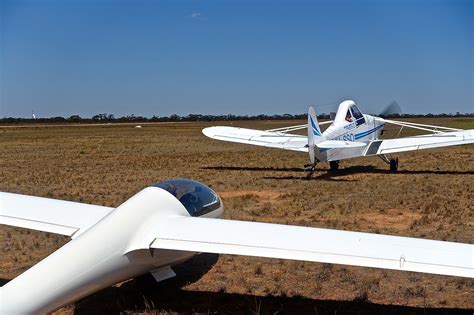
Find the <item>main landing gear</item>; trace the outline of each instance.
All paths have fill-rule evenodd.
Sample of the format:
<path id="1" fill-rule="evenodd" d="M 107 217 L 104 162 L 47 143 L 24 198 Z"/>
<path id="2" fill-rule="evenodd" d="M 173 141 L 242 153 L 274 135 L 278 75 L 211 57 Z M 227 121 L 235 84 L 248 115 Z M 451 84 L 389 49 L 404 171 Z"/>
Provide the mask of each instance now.
<path id="1" fill-rule="evenodd" d="M 316 161 L 314 164 L 307 164 L 305 165 L 306 171 L 307 172 L 306 179 L 311 179 L 311 178 L 314 173 L 317 163 Z M 339 169 L 339 165 L 340 161 L 336 160 L 338 161 L 331 161 L 329 162 L 331 171 L 336 171 Z"/>
<path id="2" fill-rule="evenodd" d="M 305 165 L 306 170 L 307 174 L 305 178 L 308 180 L 311 179 L 312 176 L 315 170 L 317 163 L 318 162 L 314 162 L 316 163 L 310 164 Z"/>
<path id="3" fill-rule="evenodd" d="M 389 158 L 385 155 L 378 155 L 382 160 L 388 164 L 389 164 L 391 173 L 392 172 L 397 172 L 398 168 L 398 164 L 399 164 L 398 158 Z"/>
<path id="4" fill-rule="evenodd" d="M 391 159 L 390 162 L 390 171 L 392 172 L 396 172 L 398 169 L 398 158 L 394 159 Z"/>
<path id="5" fill-rule="evenodd" d="M 330 170 L 333 171 L 337 171 L 339 169 L 339 165 L 340 161 L 336 160 L 337 161 L 331 161 L 329 162 L 330 166 Z"/>

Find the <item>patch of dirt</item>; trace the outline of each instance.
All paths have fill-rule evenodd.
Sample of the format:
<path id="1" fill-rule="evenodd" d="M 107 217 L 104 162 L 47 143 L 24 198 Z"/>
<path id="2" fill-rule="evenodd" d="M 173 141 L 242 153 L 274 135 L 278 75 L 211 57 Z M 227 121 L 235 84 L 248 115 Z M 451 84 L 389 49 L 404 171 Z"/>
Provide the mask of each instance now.
<path id="1" fill-rule="evenodd" d="M 243 190 L 239 191 L 229 191 L 219 192 L 220 198 L 235 198 L 247 196 L 254 196 L 264 202 L 269 202 L 273 204 L 278 204 L 282 203 L 281 196 L 288 192 L 287 191 L 277 190 Z"/>
<path id="2" fill-rule="evenodd" d="M 409 209 L 394 208 L 384 210 L 377 213 L 364 213 L 359 215 L 359 218 L 361 226 L 369 226 L 373 228 L 380 228 L 389 227 L 398 231 L 408 230 L 410 228 L 414 221 L 420 219 L 422 215 Z"/>

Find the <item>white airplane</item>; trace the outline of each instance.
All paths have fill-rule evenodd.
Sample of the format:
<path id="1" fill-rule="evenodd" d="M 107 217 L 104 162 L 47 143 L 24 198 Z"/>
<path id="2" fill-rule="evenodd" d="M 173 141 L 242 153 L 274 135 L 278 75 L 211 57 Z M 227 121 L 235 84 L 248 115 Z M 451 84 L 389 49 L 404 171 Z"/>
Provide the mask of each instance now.
<path id="1" fill-rule="evenodd" d="M 474 278 L 474 245 L 441 241 L 326 229 L 220 219 L 223 213 L 223 205 L 219 196 L 207 186 L 192 180 L 177 179 L 162 182 L 144 189 L 116 208 L 107 207 L 8 193 L 0 193 L 0 224 L 26 228 L 70 236 L 72 240 L 22 274 L 0 287 L 0 314 L 41 314 L 50 312 L 104 288 L 149 272 L 159 281 L 175 276 L 171 267 L 201 252 L 223 254 L 244 255 L 339 264 L 419 272 Z"/>
<path id="2" fill-rule="evenodd" d="M 377 155 L 390 166 L 390 171 L 398 171 L 398 159 L 386 155 L 400 152 L 474 143 L 474 129 L 466 130 L 385 119 L 377 116 L 362 114 L 354 102 L 349 99 L 341 103 L 333 121 L 327 121 L 319 124 L 314 110 L 311 106 L 308 112 L 308 124 L 273 129 L 264 131 L 244 128 L 220 126 L 210 127 L 203 129 L 203 134 L 213 139 L 304 152 L 309 152 L 310 163 L 307 178 L 311 177 L 318 162 L 329 162 L 331 170 L 338 170 L 340 160 L 358 157 Z M 431 134 L 393 139 L 379 139 L 384 129 L 385 124 L 391 124 L 431 132 Z M 295 135 L 288 132 L 306 128 L 309 136 Z M 322 134 L 319 125 L 331 124 Z"/>

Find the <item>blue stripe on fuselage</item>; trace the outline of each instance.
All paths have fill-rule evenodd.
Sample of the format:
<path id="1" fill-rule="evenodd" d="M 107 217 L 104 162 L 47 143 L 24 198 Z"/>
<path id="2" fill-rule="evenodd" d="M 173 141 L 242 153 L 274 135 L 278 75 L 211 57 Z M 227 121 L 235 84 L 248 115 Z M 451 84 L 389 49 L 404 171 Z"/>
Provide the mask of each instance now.
<path id="1" fill-rule="evenodd" d="M 355 140 L 357 140 L 365 137 L 380 129 L 384 127 L 384 124 L 382 124 L 368 131 L 363 132 L 358 134 L 355 134 Z"/>

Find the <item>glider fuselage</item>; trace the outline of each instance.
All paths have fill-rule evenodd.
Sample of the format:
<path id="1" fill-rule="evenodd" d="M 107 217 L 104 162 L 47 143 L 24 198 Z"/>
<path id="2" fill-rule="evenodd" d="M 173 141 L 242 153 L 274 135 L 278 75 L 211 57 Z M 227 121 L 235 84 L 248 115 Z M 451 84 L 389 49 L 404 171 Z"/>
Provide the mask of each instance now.
<path id="1" fill-rule="evenodd" d="M 3 286 L 0 307 L 0 314 L 40 314 L 47 313 L 102 289 L 157 269 L 179 263 L 193 257 L 196 253 L 192 252 L 169 250 L 150 250 L 148 245 L 142 241 L 152 239 L 167 227 L 167 218 L 180 216 L 189 217 L 190 215 L 179 201 L 169 193 L 162 189 L 149 186 L 128 200 L 88 230 L 78 236 L 25 272 Z M 220 217 L 223 212 L 223 205 L 218 209 L 207 213 L 202 217 Z"/>

